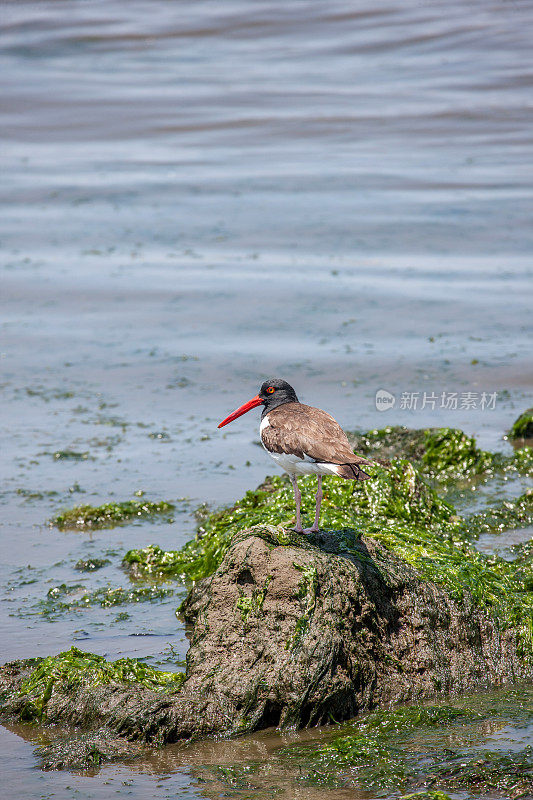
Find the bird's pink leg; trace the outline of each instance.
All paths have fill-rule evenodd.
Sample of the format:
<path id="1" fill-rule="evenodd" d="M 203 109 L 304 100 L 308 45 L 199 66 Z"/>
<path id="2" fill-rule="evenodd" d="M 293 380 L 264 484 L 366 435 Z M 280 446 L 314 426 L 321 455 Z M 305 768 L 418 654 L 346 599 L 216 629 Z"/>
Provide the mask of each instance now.
<path id="1" fill-rule="evenodd" d="M 301 523 L 300 509 L 301 501 L 301 496 L 300 492 L 295 475 L 289 475 L 293 486 L 296 508 L 296 526 L 294 530 L 301 533 L 303 532 L 303 529 Z"/>
<path id="2" fill-rule="evenodd" d="M 323 495 L 322 488 L 322 476 L 318 474 L 317 479 L 318 486 L 316 496 L 316 509 L 314 522 L 312 527 L 303 531 L 306 533 L 310 533 L 319 531 L 319 522 L 321 503 Z"/>

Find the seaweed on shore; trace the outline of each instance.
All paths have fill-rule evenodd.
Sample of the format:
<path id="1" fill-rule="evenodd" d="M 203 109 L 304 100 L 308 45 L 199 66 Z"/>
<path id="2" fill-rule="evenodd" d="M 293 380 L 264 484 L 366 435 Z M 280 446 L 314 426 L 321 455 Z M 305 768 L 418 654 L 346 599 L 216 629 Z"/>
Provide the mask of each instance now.
<path id="1" fill-rule="evenodd" d="M 531 688 L 521 688 L 470 696 L 437 704 L 400 706 L 391 709 L 372 711 L 351 722 L 323 730 L 320 738 L 310 743 L 286 743 L 269 755 L 268 761 L 248 760 L 233 764 L 216 765 L 203 770 L 204 779 L 213 781 L 220 793 L 231 788 L 249 788 L 253 777 L 253 787 L 259 792 L 265 789 L 274 774 L 280 785 L 296 781 L 302 788 L 354 790 L 376 797 L 397 797 L 401 800 L 452 800 L 447 792 L 466 792 L 468 797 L 502 797 L 506 800 L 530 797 L 533 792 L 533 750 L 529 745 L 517 750 L 509 740 L 509 750 L 490 751 L 487 732 L 510 725 L 522 729 L 531 723 L 533 710 Z"/>
<path id="2" fill-rule="evenodd" d="M 528 447 L 522 448 L 509 455 L 483 450 L 477 446 L 475 439 L 459 429 L 448 428 L 410 429 L 403 426 L 389 426 L 385 428 L 350 434 L 350 439 L 355 451 L 371 458 L 389 459 L 401 456 L 415 463 L 420 473 L 439 482 L 460 481 L 479 476 L 490 478 L 498 474 L 512 472 L 533 475 L 533 449 Z"/>
<path id="3" fill-rule="evenodd" d="M 64 510 L 51 520 L 50 524 L 57 527 L 61 530 L 68 529 L 90 529 L 111 528 L 135 518 L 141 517 L 145 518 L 157 515 L 166 516 L 168 522 L 172 522 L 171 512 L 175 510 L 175 505 L 166 501 L 130 500 L 128 501 L 107 503 L 97 507 L 85 504 Z"/>
<path id="4" fill-rule="evenodd" d="M 471 539 L 485 533 L 500 533 L 505 530 L 526 527 L 533 524 L 533 489 L 528 489 L 519 497 L 508 500 L 503 500 L 487 507 L 481 511 L 468 517 L 465 521 L 465 532 Z"/>
<path id="5" fill-rule="evenodd" d="M 175 594 L 175 589 L 169 586 L 147 585 L 143 586 L 123 587 L 104 586 L 89 592 L 85 591 L 85 587 L 80 584 L 68 584 L 62 583 L 49 590 L 46 597 L 29 608 L 19 612 L 20 616 L 28 617 L 35 616 L 41 616 L 51 620 L 56 619 L 59 614 L 66 612 L 80 612 L 91 606 L 99 606 L 103 608 L 145 602 L 156 602 Z"/>

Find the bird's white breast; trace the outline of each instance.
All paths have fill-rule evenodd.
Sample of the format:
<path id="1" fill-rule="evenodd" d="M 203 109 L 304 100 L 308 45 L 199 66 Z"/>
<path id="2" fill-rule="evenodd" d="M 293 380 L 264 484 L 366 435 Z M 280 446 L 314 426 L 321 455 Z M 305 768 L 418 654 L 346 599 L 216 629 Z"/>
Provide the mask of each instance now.
<path id="1" fill-rule="evenodd" d="M 262 434 L 262 433 L 265 428 L 270 426 L 270 422 L 268 418 L 268 414 L 261 420 L 260 427 L 260 434 Z"/>

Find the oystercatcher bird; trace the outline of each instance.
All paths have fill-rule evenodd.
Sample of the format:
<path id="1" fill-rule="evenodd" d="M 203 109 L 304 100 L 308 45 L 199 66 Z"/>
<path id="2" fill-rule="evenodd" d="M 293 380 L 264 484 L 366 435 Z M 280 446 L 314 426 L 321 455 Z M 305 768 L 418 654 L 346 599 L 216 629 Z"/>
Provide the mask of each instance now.
<path id="1" fill-rule="evenodd" d="M 264 382 L 257 395 L 234 411 L 217 426 L 221 428 L 257 406 L 263 405 L 260 428 L 260 434 L 262 445 L 281 468 L 288 473 L 293 486 L 296 506 L 296 532 L 309 533 L 318 531 L 322 492 L 322 475 L 334 475 L 351 480 L 362 481 L 370 477 L 359 465 L 372 463 L 353 453 L 346 435 L 334 418 L 323 410 L 300 403 L 292 386 L 282 379 L 273 378 Z M 314 525 L 306 530 L 302 528 L 300 515 L 301 497 L 297 481 L 297 475 L 317 474 L 318 485 Z"/>

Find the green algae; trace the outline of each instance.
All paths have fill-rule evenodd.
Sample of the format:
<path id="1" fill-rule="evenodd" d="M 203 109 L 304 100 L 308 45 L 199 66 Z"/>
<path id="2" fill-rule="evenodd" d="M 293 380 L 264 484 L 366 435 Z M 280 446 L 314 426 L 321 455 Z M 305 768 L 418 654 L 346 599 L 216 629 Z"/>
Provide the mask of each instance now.
<path id="1" fill-rule="evenodd" d="M 78 560 L 74 566 L 74 569 L 84 572 L 92 572 L 100 569 L 112 563 L 111 562 L 110 559 L 104 558 L 91 558 L 89 559 L 82 559 Z"/>
<path id="2" fill-rule="evenodd" d="M 533 448 L 527 446 L 516 450 L 512 458 L 508 460 L 508 464 L 503 468 L 507 471 L 515 470 L 520 473 L 533 478 Z"/>
<path id="3" fill-rule="evenodd" d="M 303 784 L 333 788 L 358 786 L 381 797 L 391 792 L 407 790 L 417 777 L 417 772 L 409 755 L 402 746 L 411 734 L 447 726 L 451 728 L 480 717 L 478 713 L 445 705 L 399 707 L 385 711 L 371 712 L 355 723 L 341 726 L 342 734 L 333 735 L 328 742 L 312 747 L 308 745 L 282 747 L 278 752 L 279 758 L 287 765 L 298 765 L 300 778 Z"/>
<path id="4" fill-rule="evenodd" d="M 61 769 L 65 769 L 95 773 L 104 764 L 115 762 L 130 763 L 140 757 L 146 751 L 142 744 L 110 736 L 109 732 L 90 730 L 82 733 L 78 732 L 74 735 L 70 732 L 66 735 L 60 736 L 47 744 L 42 743 L 36 748 L 35 753 L 41 761 L 41 768 L 46 771 Z"/>
<path id="5" fill-rule="evenodd" d="M 424 452 L 425 429 L 411 429 L 404 426 L 388 426 L 381 429 L 375 429 L 365 432 L 357 431 L 348 433 L 349 438 L 356 453 L 366 456 L 389 460 L 394 457 L 401 456 L 414 461 L 420 460 Z"/>
<path id="6" fill-rule="evenodd" d="M 501 501 L 488 507 L 481 511 L 468 517 L 465 523 L 468 534 L 472 537 L 485 533 L 500 533 L 505 530 L 526 527 L 533 524 L 533 489 L 529 489 L 517 498 Z"/>
<path id="7" fill-rule="evenodd" d="M 23 681 L 18 692 L 19 696 L 27 701 L 23 715 L 24 719 L 43 719 L 46 715 L 46 707 L 55 692 L 71 692 L 74 687 L 96 686 L 113 683 L 122 685 L 137 684 L 152 690 L 166 691 L 179 689 L 185 680 L 184 673 L 163 672 L 132 658 L 122 658 L 114 662 L 108 662 L 104 657 L 72 647 L 69 651 L 38 660 L 28 677 Z"/>
<path id="8" fill-rule="evenodd" d="M 198 537 L 189 542 L 179 551 L 164 551 L 156 545 L 141 549 L 128 551 L 124 559 L 125 564 L 135 564 L 146 572 L 164 575 L 180 575 L 190 580 L 199 580 L 213 573 L 222 561 L 232 535 L 239 531 L 256 526 L 275 528 L 279 526 L 290 528 L 294 523 L 294 498 L 292 488 L 284 476 L 272 476 L 256 490 L 248 492 L 230 508 L 216 511 L 202 519 Z M 412 465 L 404 461 L 395 461 L 387 471 L 379 467 L 369 468 L 375 480 L 362 483 L 325 481 L 322 521 L 327 528 L 353 527 L 361 518 L 394 519 L 425 524 L 450 520 L 454 510 L 437 496 L 436 492 L 419 479 Z M 309 507 L 314 505 L 315 484 L 313 478 L 305 477 L 300 480 L 303 502 Z M 288 532 L 284 534 L 287 544 L 292 542 Z M 302 538 L 296 535 L 294 541 L 302 542 Z"/>
<path id="9" fill-rule="evenodd" d="M 298 595 L 302 609 L 302 614 L 296 623 L 293 637 L 286 643 L 286 649 L 292 651 L 297 647 L 307 630 L 315 608 L 317 595 L 319 586 L 316 566 L 294 564 L 294 568 L 302 573 L 302 577 L 298 585 Z"/>
<path id="10" fill-rule="evenodd" d="M 251 595 L 247 596 L 241 588 L 240 595 L 236 604 L 237 609 L 240 611 L 242 620 L 246 624 L 249 620 L 251 616 L 257 616 L 261 614 L 270 579 L 269 577 L 262 588 L 254 587 Z"/>
<path id="11" fill-rule="evenodd" d="M 78 461 L 85 460 L 89 459 L 89 452 L 80 452 L 68 450 L 61 450 L 53 452 L 53 456 L 54 460 L 73 460 Z"/>
<path id="12" fill-rule="evenodd" d="M 469 758 L 457 753 L 455 759 L 448 759 L 446 763 L 435 768 L 433 777 L 435 781 L 444 782 L 449 788 L 454 789 L 474 791 L 484 794 L 488 792 L 508 793 L 511 798 L 530 797 L 533 790 L 533 749 L 530 745 L 519 751 L 511 753 L 491 752 L 478 753 Z"/>
<path id="13" fill-rule="evenodd" d="M 519 416 L 512 426 L 508 435 L 510 439 L 533 438 L 533 408 L 529 408 Z"/>
<path id="14" fill-rule="evenodd" d="M 519 569 L 524 569 L 524 580 L 528 585 L 531 591 L 533 591 L 533 538 L 528 541 L 516 544 L 510 547 L 510 551 L 513 559 L 512 563 Z"/>
<path id="15" fill-rule="evenodd" d="M 448 428 L 434 429 L 411 429 L 401 426 L 389 426 L 382 429 L 376 429 L 363 433 L 355 433 L 350 436 L 355 446 L 355 451 L 371 457 L 383 457 L 387 459 L 401 456 L 409 460 L 418 462 L 420 468 L 425 474 L 442 479 L 449 478 L 465 478 L 475 474 L 480 474 L 491 468 L 493 464 L 494 454 L 478 448 L 474 438 L 469 436 L 459 429 Z"/>
<path id="16" fill-rule="evenodd" d="M 318 586 L 318 578 L 316 566 L 307 566 L 294 564 L 295 569 L 302 572 L 302 578 L 299 584 L 299 598 L 304 604 L 306 613 L 311 614 L 314 609 L 316 601 Z"/>
<path id="17" fill-rule="evenodd" d="M 324 728 L 310 741 L 285 742 L 275 749 L 269 749 L 267 757 L 204 768 L 202 775 L 208 780 L 211 773 L 216 783 L 218 796 L 235 796 L 233 790 L 246 791 L 246 797 L 262 798 L 267 786 L 290 787 L 291 794 L 306 795 L 310 788 L 319 796 L 327 796 L 329 790 L 357 791 L 356 795 L 377 798 L 397 797 L 401 800 L 450 800 L 450 792 L 458 792 L 467 800 L 488 796 L 505 800 L 533 795 L 532 748 L 519 746 L 527 741 L 533 724 L 533 691 L 530 686 L 516 689 L 477 694 L 429 705 L 398 706 L 392 709 L 370 712 L 351 722 Z M 507 737 L 499 740 L 499 749 L 494 748 L 494 735 L 503 731 Z"/>
<path id="18" fill-rule="evenodd" d="M 390 426 L 362 433 L 358 431 L 349 436 L 356 452 L 366 456 L 385 460 L 401 456 L 417 464 L 419 472 L 425 476 L 441 482 L 470 479 L 480 475 L 488 479 L 498 474 L 512 472 L 533 475 L 533 449 L 528 447 L 523 448 L 508 456 L 483 450 L 478 447 L 474 438 L 469 436 L 459 429 L 448 428 L 434 429 L 411 429 L 401 426 Z"/>
<path id="19" fill-rule="evenodd" d="M 170 515 L 175 508 L 174 504 L 165 501 L 153 502 L 146 500 L 131 500 L 126 502 L 109 503 L 96 507 L 89 505 L 80 505 L 61 512 L 49 522 L 61 530 L 68 529 L 90 529 L 111 528 L 135 518 L 148 518 L 158 515 L 165 515 L 169 522 L 173 521 Z"/>
<path id="20" fill-rule="evenodd" d="M 47 593 L 47 597 L 54 600 L 62 596 L 66 596 L 75 594 L 85 587 L 81 584 L 73 584 L 69 585 L 64 583 L 51 588 Z"/>
<path id="21" fill-rule="evenodd" d="M 477 446 L 474 438 L 467 435 L 461 430 L 445 428 L 437 430 L 425 430 L 424 435 L 424 453 L 421 459 L 421 463 L 425 472 L 432 477 L 442 478 L 462 479 L 487 472 L 494 467 L 494 454 L 481 450 Z"/>
<path id="22" fill-rule="evenodd" d="M 328 743 L 318 747 L 312 755 L 306 748 L 299 752 L 290 753 L 291 757 L 305 755 L 310 759 L 304 779 L 307 783 L 338 785 L 338 774 L 355 771 L 359 782 L 368 790 L 392 791 L 406 786 L 410 768 L 401 750 L 390 746 L 396 737 L 403 737 L 414 729 L 436 727 L 475 717 L 473 713 L 445 705 L 425 707 L 404 707 L 370 714 L 351 732 L 334 738 Z"/>
<path id="23" fill-rule="evenodd" d="M 34 491 L 22 488 L 18 488 L 16 491 L 17 495 L 24 497 L 28 501 L 37 500 L 41 500 L 47 497 L 54 497 L 58 495 L 58 492 L 53 490 L 45 491 Z"/>
<path id="24" fill-rule="evenodd" d="M 125 588 L 119 587 L 115 588 L 111 587 L 104 587 L 82 596 L 77 604 L 78 606 L 98 605 L 102 607 L 108 607 L 133 603 L 146 602 L 155 602 L 174 594 L 174 589 L 167 587 L 150 585 L 123 589 Z"/>
<path id="25" fill-rule="evenodd" d="M 123 587 L 102 587 L 92 592 L 79 593 L 85 588 L 78 584 L 67 584 L 63 583 L 49 590 L 46 599 L 39 602 L 29 611 L 22 612 L 23 617 L 37 615 L 53 618 L 60 613 L 70 611 L 80 611 L 87 607 L 98 606 L 105 608 L 122 605 L 144 602 L 157 602 L 175 593 L 175 589 L 168 587 L 151 585 L 122 588 Z M 74 596 L 72 600 L 68 600 L 69 596 Z"/>

